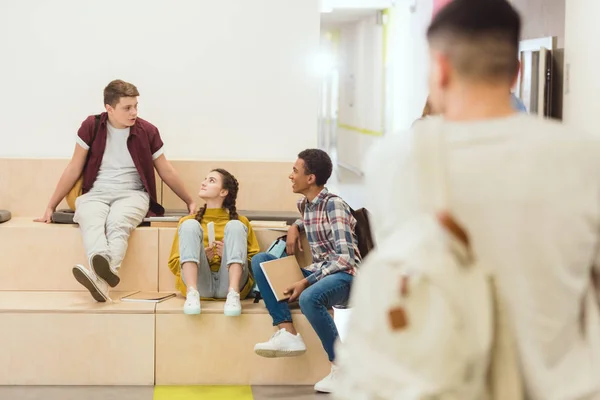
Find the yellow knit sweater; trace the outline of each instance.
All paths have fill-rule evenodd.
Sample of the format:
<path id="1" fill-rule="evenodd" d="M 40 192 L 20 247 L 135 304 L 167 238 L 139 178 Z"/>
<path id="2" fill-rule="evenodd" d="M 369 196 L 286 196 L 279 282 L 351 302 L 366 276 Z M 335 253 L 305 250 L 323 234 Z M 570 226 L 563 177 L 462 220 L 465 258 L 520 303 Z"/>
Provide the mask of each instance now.
<path id="1" fill-rule="evenodd" d="M 221 208 L 219 209 L 207 209 L 203 217 L 201 224 L 202 228 L 206 233 L 204 236 L 204 246 L 208 247 L 207 223 L 214 222 L 215 234 L 215 240 L 220 241 L 224 240 L 224 233 L 226 224 L 230 221 L 229 212 L 225 209 Z M 176 287 L 185 297 L 186 293 L 186 287 L 181 277 L 178 229 L 173 241 L 168 264 L 169 268 L 176 278 Z M 238 220 L 248 227 L 248 237 L 247 241 L 248 251 L 248 267 L 251 268 L 251 258 L 259 252 L 259 244 L 251 225 L 249 221 L 246 217 L 240 215 Z M 254 280 L 250 273 L 248 281 L 245 286 L 241 288 L 240 295 L 242 299 L 246 298 L 250 292 L 254 284 Z M 221 258 L 217 254 L 210 262 L 211 270 L 215 272 L 220 270 L 221 264 Z M 186 216 L 179 221 L 178 228 L 186 220 L 192 219 L 196 216 Z"/>

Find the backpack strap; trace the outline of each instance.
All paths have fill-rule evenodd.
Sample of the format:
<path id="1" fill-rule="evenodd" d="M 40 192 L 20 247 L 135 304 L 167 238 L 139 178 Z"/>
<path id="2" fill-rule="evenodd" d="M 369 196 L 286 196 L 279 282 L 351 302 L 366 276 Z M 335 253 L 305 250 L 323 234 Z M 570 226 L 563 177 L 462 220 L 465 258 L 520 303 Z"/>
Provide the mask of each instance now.
<path id="1" fill-rule="evenodd" d="M 100 114 L 96 115 L 94 115 L 94 133 L 92 136 L 92 141 L 90 142 L 90 146 L 91 148 L 91 144 L 95 141 L 93 140 L 96 139 L 96 135 L 98 134 L 98 129 L 100 126 Z"/>
<path id="2" fill-rule="evenodd" d="M 95 117 L 94 129 L 89 145 L 89 149 L 86 156 L 86 161 L 84 166 L 84 170 L 87 166 L 88 162 L 91 155 L 91 149 L 94 141 L 97 135 L 99 128 L 101 116 L 100 114 L 94 116 Z"/>
<path id="3" fill-rule="evenodd" d="M 99 127 L 101 116 L 100 114 L 96 115 L 95 116 L 95 122 L 93 134 L 90 143 L 90 148 L 97 135 L 97 134 Z"/>
<path id="4" fill-rule="evenodd" d="M 89 144 L 89 149 L 90 151 L 88 151 L 86 162 L 87 164 L 87 159 L 89 159 L 91 149 L 94 141 L 96 138 L 100 123 L 101 115 L 95 115 L 95 120 L 93 133 Z"/>

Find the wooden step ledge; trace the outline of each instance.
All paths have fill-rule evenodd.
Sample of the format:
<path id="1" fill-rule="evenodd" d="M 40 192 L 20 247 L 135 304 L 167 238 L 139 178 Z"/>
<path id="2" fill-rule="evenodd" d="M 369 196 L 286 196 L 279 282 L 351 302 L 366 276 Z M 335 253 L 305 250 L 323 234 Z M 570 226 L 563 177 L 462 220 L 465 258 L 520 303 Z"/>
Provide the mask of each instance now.
<path id="1" fill-rule="evenodd" d="M 243 314 L 239 317 L 223 316 L 224 301 L 202 301 L 202 315 L 190 316 L 182 314 L 184 298 L 174 298 L 161 303 L 133 303 L 118 301 L 103 304 L 93 302 L 89 294 L 74 292 L 15 292 L 3 291 L 0 295 L 0 341 L 6 346 L 7 356 L 0 359 L 0 385 L 151 385 L 155 383 L 162 385 L 312 385 L 328 373 L 329 365 L 319 339 L 305 317 L 299 310 L 292 310 L 296 327 L 303 337 L 307 346 L 307 353 L 299 357 L 280 359 L 265 359 L 253 353 L 255 343 L 268 340 L 275 330 L 263 302 L 255 304 L 250 300 L 243 301 Z M 112 297 L 118 299 L 128 293 L 114 292 Z"/>
<path id="2" fill-rule="evenodd" d="M 77 292 L 18 292 L 2 291 L 0 296 L 0 341 L 3 345 L 3 355 L 0 359 L 0 385 L 154 385 L 155 353 L 155 304 L 118 302 L 110 303 L 96 303 L 89 294 Z M 127 293 L 113 292 L 112 297 L 119 298 Z"/>
<path id="3" fill-rule="evenodd" d="M 330 367 L 326 354 L 318 337 L 304 315 L 295 312 L 293 316 L 295 327 L 302 336 L 307 346 L 307 352 L 303 355 L 296 357 L 274 359 L 261 357 L 254 353 L 254 347 L 256 343 L 267 341 L 276 330 L 272 325 L 272 319 L 261 302 L 264 312 L 252 313 L 246 306 L 239 317 L 227 317 L 222 314 L 222 302 L 216 307 L 212 307 L 205 300 L 202 304 L 203 309 L 200 315 L 184 315 L 180 307 L 176 313 L 162 313 L 157 309 L 156 322 L 156 373 L 155 377 L 157 385 L 312 385 L 328 374 Z M 209 311 L 221 311 L 219 313 L 209 313 Z"/>
<path id="4" fill-rule="evenodd" d="M 156 314 L 183 314 L 183 306 L 186 300 L 181 295 L 156 304 Z M 259 303 L 254 303 L 254 298 L 250 298 L 241 301 L 242 307 L 242 314 L 269 314 L 262 299 Z M 201 314 L 223 314 L 225 301 L 224 300 L 201 300 Z M 297 305 L 293 305 L 291 310 L 292 314 L 301 314 L 301 312 Z"/>
<path id="5" fill-rule="evenodd" d="M 89 292 L 17 291 L 0 291 L 0 313 L 67 313 L 100 314 L 154 314 L 156 303 L 137 303 L 120 301 L 120 298 L 135 292 L 112 292 L 110 295 L 114 302 L 99 303 L 94 301 Z"/>
<path id="6" fill-rule="evenodd" d="M 87 267 L 88 261 L 83 246 L 81 234 L 77 226 L 37 223 L 29 218 L 14 218 L 0 226 L 0 290 L 61 291 L 87 291 L 73 278 L 72 269 L 74 265 L 81 264 Z M 114 290 L 118 291 L 158 291 L 158 228 L 144 227 L 135 230 L 131 235 L 127 253 L 120 272 L 121 282 Z"/>

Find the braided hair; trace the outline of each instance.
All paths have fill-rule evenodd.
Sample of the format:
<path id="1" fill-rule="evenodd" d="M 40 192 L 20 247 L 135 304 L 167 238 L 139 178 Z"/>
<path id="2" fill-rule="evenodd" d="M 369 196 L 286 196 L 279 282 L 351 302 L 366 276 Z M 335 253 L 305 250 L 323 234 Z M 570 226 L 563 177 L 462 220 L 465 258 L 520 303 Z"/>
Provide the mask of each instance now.
<path id="1" fill-rule="evenodd" d="M 229 172 L 223 169 L 218 168 L 211 171 L 212 172 L 216 172 L 220 174 L 222 178 L 222 189 L 229 191 L 223 202 L 223 207 L 229 211 L 230 220 L 238 220 L 239 218 L 236 207 L 236 201 L 239 188 L 239 184 L 236 178 Z M 206 204 L 200 208 L 195 217 L 196 220 L 201 223 L 207 208 Z"/>

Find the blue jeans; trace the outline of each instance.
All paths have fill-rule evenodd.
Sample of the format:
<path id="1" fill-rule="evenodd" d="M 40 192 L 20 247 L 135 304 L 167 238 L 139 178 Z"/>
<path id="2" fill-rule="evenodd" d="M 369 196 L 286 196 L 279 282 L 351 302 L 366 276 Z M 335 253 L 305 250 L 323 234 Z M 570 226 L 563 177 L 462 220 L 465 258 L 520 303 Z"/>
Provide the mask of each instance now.
<path id="1" fill-rule="evenodd" d="M 325 277 L 303 291 L 299 299 L 300 308 L 317 334 L 331 362 L 335 360 L 334 343 L 338 336 L 338 332 L 332 317 L 327 309 L 333 306 L 346 305 L 349 299 L 351 285 L 353 280 L 353 276 L 343 272 L 339 272 Z M 259 264 L 273 260 L 277 258 L 267 253 L 259 253 L 252 258 L 252 269 L 259 289 L 268 311 L 273 319 L 273 326 L 286 322 L 292 322 L 291 312 L 287 302 L 278 302 L 275 297 L 265 276 Z M 305 277 L 312 273 L 303 269 L 302 272 Z"/>

